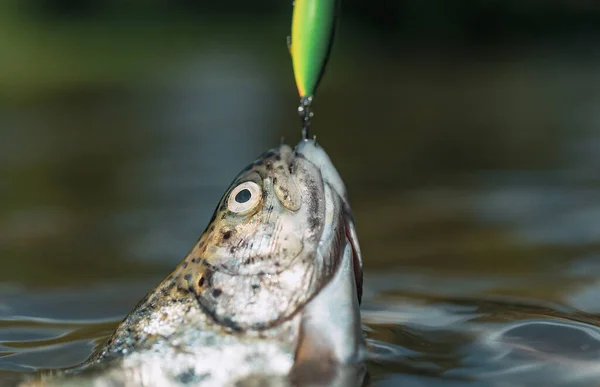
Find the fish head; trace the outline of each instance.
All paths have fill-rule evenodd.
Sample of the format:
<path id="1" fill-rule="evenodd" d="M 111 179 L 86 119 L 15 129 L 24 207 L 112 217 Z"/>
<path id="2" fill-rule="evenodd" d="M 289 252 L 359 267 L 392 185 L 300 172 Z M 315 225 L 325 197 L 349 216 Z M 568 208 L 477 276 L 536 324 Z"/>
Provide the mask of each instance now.
<path id="1" fill-rule="evenodd" d="M 335 277 L 342 265 L 351 266 L 354 306 L 357 310 L 362 288 L 362 262 L 345 186 L 324 150 L 312 140 L 303 140 L 294 148 L 284 144 L 263 154 L 236 177 L 222 198 L 206 230 L 180 267 L 180 286 L 194 294 L 202 310 L 217 323 L 236 331 L 267 329 L 288 320 L 302 311 Z"/>

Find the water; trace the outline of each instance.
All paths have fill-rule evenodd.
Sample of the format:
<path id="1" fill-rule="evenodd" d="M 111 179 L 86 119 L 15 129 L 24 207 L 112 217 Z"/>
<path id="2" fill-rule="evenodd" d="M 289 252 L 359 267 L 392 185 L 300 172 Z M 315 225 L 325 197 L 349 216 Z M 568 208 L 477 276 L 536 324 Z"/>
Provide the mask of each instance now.
<path id="1" fill-rule="evenodd" d="M 541 47 L 513 48 L 488 57 L 462 52 L 439 56 L 409 52 L 397 58 L 367 46 L 351 47 L 347 40 L 335 54 L 314 107 L 313 132 L 328 151 L 348 185 L 364 256 L 365 284 L 362 318 L 369 345 L 369 381 L 375 386 L 449 386 L 589 385 L 600 377 L 600 229 L 600 167 L 597 105 L 600 98 L 600 61 L 593 55 L 575 55 L 566 48 L 549 50 Z M 67 70 L 58 79 L 12 79 L 5 68 L 2 79 L 12 81 L 16 91 L 1 90 L 0 110 L 0 379 L 7 383 L 21 373 L 69 366 L 82 362 L 144 294 L 172 270 L 201 233 L 224 189 L 241 168 L 285 136 L 291 144 L 299 139 L 295 92 L 291 78 L 291 65 L 272 48 L 267 61 L 253 38 L 243 44 L 217 34 L 216 42 L 180 47 L 181 52 L 152 69 L 152 77 L 136 78 L 127 73 L 102 73 L 102 82 L 89 82 L 99 75 L 86 62 L 71 79 Z M 121 68 L 119 47 L 109 55 Z M 61 55 L 74 62 L 77 56 L 68 48 Z M 153 49 L 166 53 L 168 44 Z"/>

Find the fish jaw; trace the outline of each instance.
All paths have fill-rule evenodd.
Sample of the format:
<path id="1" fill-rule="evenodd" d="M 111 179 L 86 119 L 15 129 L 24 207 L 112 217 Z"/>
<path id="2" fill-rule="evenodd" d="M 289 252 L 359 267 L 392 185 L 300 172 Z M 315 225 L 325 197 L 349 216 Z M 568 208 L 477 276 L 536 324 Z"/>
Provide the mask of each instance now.
<path id="1" fill-rule="evenodd" d="M 362 292 L 362 259 L 349 204 L 347 191 L 342 179 L 324 150 L 313 140 L 303 140 L 296 146 L 296 153 L 316 166 L 321 173 L 326 197 L 326 212 L 341 212 L 333 215 L 343 217 L 343 227 L 342 242 L 338 248 L 319 250 L 320 254 L 338 254 L 337 259 L 339 263 L 337 270 L 331 279 L 311 301 L 307 304 L 302 313 L 301 328 L 299 343 L 297 348 L 295 369 L 299 372 L 303 368 L 315 370 L 315 365 L 332 364 L 352 365 L 362 362 L 365 354 L 363 333 L 361 329 L 359 308 Z M 320 243 L 321 246 L 327 246 L 332 236 L 325 232 Z M 339 206 L 331 204 L 342 202 Z"/>
<path id="2" fill-rule="evenodd" d="M 341 177 L 324 149 L 318 145 L 314 139 L 309 140 L 303 140 L 296 146 L 295 150 L 296 154 L 306 159 L 318 168 L 321 173 L 324 186 L 329 188 L 342 202 L 341 210 L 344 223 L 346 237 L 351 245 L 353 258 L 352 262 L 358 300 L 359 305 L 362 299 L 363 269 L 362 256 L 355 227 L 346 187 Z M 326 244 L 328 240 L 321 240 L 321 244 Z"/>
<path id="3" fill-rule="evenodd" d="M 348 197 L 346 188 L 341 177 L 334 166 L 329 157 L 322 147 L 318 145 L 314 139 L 307 139 L 302 141 L 296 146 L 295 150 L 297 154 L 302 156 L 313 164 L 320 170 L 324 183 L 329 184 L 346 204 L 348 204 Z"/>

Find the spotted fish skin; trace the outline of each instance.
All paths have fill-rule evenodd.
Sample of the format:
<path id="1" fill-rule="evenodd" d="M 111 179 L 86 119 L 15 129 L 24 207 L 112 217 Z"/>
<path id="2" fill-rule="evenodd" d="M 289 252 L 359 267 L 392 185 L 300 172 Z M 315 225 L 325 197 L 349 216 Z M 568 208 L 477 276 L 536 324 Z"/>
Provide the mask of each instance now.
<path id="1" fill-rule="evenodd" d="M 349 380 L 359 383 L 364 343 L 362 338 L 358 308 L 362 279 L 362 263 L 344 185 L 324 151 L 311 140 L 302 142 L 295 149 L 282 145 L 263 154 L 236 177 L 218 205 L 205 231 L 186 257 L 169 276 L 143 299 L 117 328 L 111 337 L 82 365 L 63 372 L 60 379 L 50 377 L 42 379 L 46 387 L 72 382 L 82 386 L 247 386 L 328 385 L 351 385 Z M 324 380 L 313 381 L 315 364 L 336 365 L 323 370 Z"/>

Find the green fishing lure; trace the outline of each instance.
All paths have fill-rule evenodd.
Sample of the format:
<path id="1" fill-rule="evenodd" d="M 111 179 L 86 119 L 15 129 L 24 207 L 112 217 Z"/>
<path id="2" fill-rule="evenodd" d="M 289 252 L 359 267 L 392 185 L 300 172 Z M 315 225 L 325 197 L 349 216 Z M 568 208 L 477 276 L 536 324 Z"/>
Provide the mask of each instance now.
<path id="1" fill-rule="evenodd" d="M 299 112 L 304 123 L 303 136 L 306 137 L 312 114 L 310 110 L 310 104 L 325 70 L 331 49 L 339 5 L 339 0 L 295 0 L 294 4 L 291 35 L 288 42 L 292 61 L 295 79 L 301 101 Z"/>

